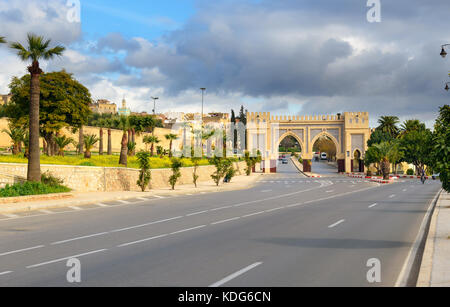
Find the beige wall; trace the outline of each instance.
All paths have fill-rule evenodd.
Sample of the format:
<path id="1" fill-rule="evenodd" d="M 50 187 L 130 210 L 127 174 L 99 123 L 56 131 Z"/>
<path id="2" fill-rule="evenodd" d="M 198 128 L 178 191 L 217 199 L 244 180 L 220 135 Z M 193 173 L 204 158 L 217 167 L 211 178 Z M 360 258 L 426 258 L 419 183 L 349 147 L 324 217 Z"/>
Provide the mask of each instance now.
<path id="1" fill-rule="evenodd" d="M 89 167 L 77 166 L 46 165 L 41 165 L 41 173 L 49 172 L 56 177 L 64 180 L 64 184 L 74 190 L 84 192 L 107 191 L 141 191 L 136 183 L 139 175 L 139 170 L 134 169 L 120 168 Z M 17 182 L 26 177 L 27 169 L 27 164 L 0 163 L 0 183 L 12 183 Z M 173 172 L 169 169 L 155 169 L 151 171 L 152 175 L 151 185 L 154 189 L 170 187 L 168 181 Z M 211 180 L 211 175 L 215 170 L 215 166 L 199 166 L 197 173 L 199 176 L 198 182 L 202 182 Z M 192 177 L 194 168 L 190 167 L 181 169 L 181 177 L 177 184 L 193 184 L 193 179 Z M 234 166 L 237 171 L 237 175 L 244 175 L 246 166 L 245 162 L 235 162 Z"/>
<path id="2" fill-rule="evenodd" d="M 7 147 L 12 146 L 11 140 L 7 134 L 2 132 L 1 131 L 8 128 L 8 122 L 6 118 L 0 119 L 0 147 Z M 165 135 L 171 133 L 171 129 L 157 128 L 155 130 L 155 135 L 159 138 L 161 142 L 157 146 L 162 146 L 166 149 L 170 148 L 169 147 L 169 142 L 165 139 Z M 121 141 L 122 139 L 122 134 L 123 134 L 121 130 L 112 130 L 112 142 L 113 152 L 120 152 Z M 146 133 L 136 137 L 138 138 L 136 140 L 137 146 L 137 150 L 145 149 L 145 145 L 142 140 L 145 135 L 149 135 L 152 133 Z M 84 134 L 94 134 L 99 136 L 99 128 L 95 127 L 87 127 L 87 126 L 83 128 Z M 78 133 L 72 134 L 69 129 L 63 129 L 62 133 L 67 136 L 72 137 L 76 141 L 78 141 Z M 103 129 L 104 131 L 104 150 L 106 153 L 107 147 L 107 129 Z M 94 148 L 94 151 L 98 151 L 99 147 L 99 143 L 98 142 Z M 66 150 L 75 150 L 74 146 L 68 146 Z M 42 145 L 42 139 L 41 141 L 41 147 Z"/>

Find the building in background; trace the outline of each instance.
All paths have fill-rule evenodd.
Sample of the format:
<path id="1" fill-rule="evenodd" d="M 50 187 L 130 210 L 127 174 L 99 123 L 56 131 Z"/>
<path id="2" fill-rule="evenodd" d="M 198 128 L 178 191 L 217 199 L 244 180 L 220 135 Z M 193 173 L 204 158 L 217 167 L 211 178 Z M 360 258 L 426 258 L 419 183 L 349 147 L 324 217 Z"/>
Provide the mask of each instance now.
<path id="1" fill-rule="evenodd" d="M 122 106 L 123 107 L 119 108 L 118 113 L 120 116 L 129 116 L 131 114 L 131 110 L 127 107 L 127 104 L 125 98 L 122 101 Z"/>
<path id="2" fill-rule="evenodd" d="M 10 102 L 12 98 L 12 94 L 8 94 L 6 95 L 0 95 L 1 99 L 0 100 L 0 105 L 4 105 Z"/>
<path id="3" fill-rule="evenodd" d="M 100 99 L 90 105 L 90 110 L 91 108 L 92 112 L 102 114 L 117 114 L 117 105 L 107 100 L 103 99 Z"/>

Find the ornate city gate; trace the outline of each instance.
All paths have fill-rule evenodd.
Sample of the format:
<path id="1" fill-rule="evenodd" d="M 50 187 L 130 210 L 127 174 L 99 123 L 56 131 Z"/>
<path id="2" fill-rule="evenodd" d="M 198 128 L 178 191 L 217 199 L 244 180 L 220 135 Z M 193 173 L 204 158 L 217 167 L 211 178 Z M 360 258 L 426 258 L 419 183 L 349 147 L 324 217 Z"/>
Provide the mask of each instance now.
<path id="1" fill-rule="evenodd" d="M 305 172 L 311 172 L 311 162 L 314 155 L 313 146 L 320 137 L 326 136 L 333 142 L 336 147 L 336 155 L 339 172 L 364 172 L 364 164 L 362 163 L 367 147 L 367 142 L 370 136 L 369 120 L 369 116 L 368 112 L 346 112 L 342 114 L 335 115 L 315 116 L 271 116 L 270 113 L 253 113 L 247 113 L 247 146 L 252 151 L 258 150 L 262 153 L 264 162 L 263 166 L 266 172 L 276 172 L 276 164 L 278 157 L 278 149 L 281 142 L 285 137 L 292 136 L 297 140 L 302 150 L 303 168 Z"/>

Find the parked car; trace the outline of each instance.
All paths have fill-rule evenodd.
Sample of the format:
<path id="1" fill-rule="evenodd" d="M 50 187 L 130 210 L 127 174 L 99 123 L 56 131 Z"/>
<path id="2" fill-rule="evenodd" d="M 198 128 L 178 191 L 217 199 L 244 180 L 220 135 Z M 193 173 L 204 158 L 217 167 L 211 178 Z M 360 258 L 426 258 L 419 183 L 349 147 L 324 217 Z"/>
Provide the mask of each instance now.
<path id="1" fill-rule="evenodd" d="M 321 153 L 321 160 L 327 160 L 327 154 L 325 153 Z"/>
<path id="2" fill-rule="evenodd" d="M 282 164 L 288 164 L 288 159 L 287 158 L 283 158 L 282 160 Z"/>

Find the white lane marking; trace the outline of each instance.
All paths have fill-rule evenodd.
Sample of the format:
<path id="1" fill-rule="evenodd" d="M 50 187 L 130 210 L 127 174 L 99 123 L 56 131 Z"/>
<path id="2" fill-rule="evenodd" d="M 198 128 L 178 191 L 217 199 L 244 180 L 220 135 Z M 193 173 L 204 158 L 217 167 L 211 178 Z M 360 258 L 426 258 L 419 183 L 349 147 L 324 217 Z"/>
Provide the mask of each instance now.
<path id="1" fill-rule="evenodd" d="M 125 204 L 130 204 L 131 202 L 124 200 L 116 200 L 119 202 Z"/>
<path id="2" fill-rule="evenodd" d="M 14 272 L 12 271 L 6 271 L 4 272 L 0 272 L 0 276 L 5 275 L 12 273 Z"/>
<path id="3" fill-rule="evenodd" d="M 268 213 L 279 210 L 286 208 L 287 207 L 282 206 L 284 207 L 280 207 L 267 210 L 264 212 Z"/>
<path id="4" fill-rule="evenodd" d="M 329 228 L 333 228 L 343 223 L 344 222 L 346 221 L 343 219 L 327 227 Z"/>
<path id="5" fill-rule="evenodd" d="M 143 201 L 148 201 L 149 199 L 141 197 L 136 198 Z"/>
<path id="6" fill-rule="evenodd" d="M 261 193 L 265 193 L 273 191 L 271 190 L 265 190 L 261 191 Z"/>
<path id="7" fill-rule="evenodd" d="M 81 254 L 71 256 L 58 259 L 52 260 L 45 262 L 28 266 L 25 268 L 34 268 L 42 266 L 49 264 L 55 263 L 63 261 L 74 258 L 77 258 L 89 255 L 106 251 L 108 249 L 99 249 L 101 250 L 97 250 Z"/>
<path id="8" fill-rule="evenodd" d="M 82 208 L 75 206 L 69 206 L 69 208 L 74 210 L 78 211 L 82 210 Z"/>
<path id="9" fill-rule="evenodd" d="M 258 215 L 265 213 L 265 211 L 259 211 L 261 212 L 255 212 L 257 213 L 248 214 L 241 217 L 244 218 L 245 218 L 253 216 Z"/>
<path id="10" fill-rule="evenodd" d="M 161 199 L 164 199 L 166 197 L 155 195 L 153 195 L 153 197 Z"/>
<path id="11" fill-rule="evenodd" d="M 101 233 L 100 233 L 89 235 L 73 238 L 65 240 L 54 242 L 50 244 L 52 245 L 57 245 L 70 242 L 84 239 L 94 237 L 102 236 L 107 234 L 110 232 L 103 232 Z"/>
<path id="12" fill-rule="evenodd" d="M 1 252 L 0 256 L 4 256 L 8 255 L 22 252 L 36 249 L 44 247 L 44 245 L 38 245 L 40 246 L 29 247 L 31 248 L 26 248 L 18 250 L 11 251 L 2 253 Z"/>
<path id="13" fill-rule="evenodd" d="M 20 216 L 13 214 L 8 214 L 4 213 L 1 215 L 3 215 L 9 218 L 17 218 Z"/>
<path id="14" fill-rule="evenodd" d="M 393 194 L 388 197 L 391 198 L 397 197 L 395 196 L 397 195 Z"/>
<path id="15" fill-rule="evenodd" d="M 189 231 L 198 229 L 206 227 L 208 225 L 202 225 L 194 227 L 186 229 L 185 229 L 178 231 L 176 231 L 169 234 L 171 235 L 187 232 Z"/>
<path id="16" fill-rule="evenodd" d="M 38 211 L 46 214 L 53 214 L 54 212 L 47 210 L 40 210 Z"/>
<path id="17" fill-rule="evenodd" d="M 232 280 L 238 277 L 255 268 L 262 264 L 262 262 L 257 262 L 238 271 L 213 284 L 208 287 L 219 287 Z"/>
<path id="18" fill-rule="evenodd" d="M 97 203 L 96 205 L 100 207 L 110 207 L 108 205 L 101 203 Z"/>
<path id="19" fill-rule="evenodd" d="M 367 208 L 372 208 L 378 205 L 378 203 L 375 203 L 371 205 Z"/>
<path id="20" fill-rule="evenodd" d="M 184 216 L 179 216 L 175 217 L 162 220 L 160 220 L 152 222 L 139 225 L 127 227 L 125 228 L 117 229 L 110 231 L 111 233 L 120 232 L 133 229 L 140 228 L 148 226 L 165 222 L 182 218 Z"/>
<path id="21" fill-rule="evenodd" d="M 333 190 L 329 190 L 331 191 L 326 191 L 326 193 L 331 193 L 335 191 Z"/>
<path id="22" fill-rule="evenodd" d="M 408 190 L 406 189 L 401 190 L 404 192 L 405 192 Z"/>
<path id="23" fill-rule="evenodd" d="M 124 247 L 140 243 L 145 242 L 152 240 L 159 239 L 157 238 L 162 238 L 168 236 L 168 234 L 164 234 L 162 235 L 156 236 L 140 240 L 132 242 L 122 244 L 117 246 L 118 247 Z"/>
<path id="24" fill-rule="evenodd" d="M 227 209 L 233 207 L 231 206 L 226 206 L 222 207 L 216 208 L 209 210 L 211 211 L 214 212 L 212 211 L 217 211 Z"/>
<path id="25" fill-rule="evenodd" d="M 205 211 L 201 211 L 192 213 L 186 215 L 186 217 L 198 215 L 205 213 L 206 213 L 210 210 L 203 210 Z"/>
<path id="26" fill-rule="evenodd" d="M 211 225 L 223 224 L 224 223 L 240 219 L 240 217 L 234 217 L 236 218 L 232 218 L 228 219 L 215 222 L 211 223 Z"/>

